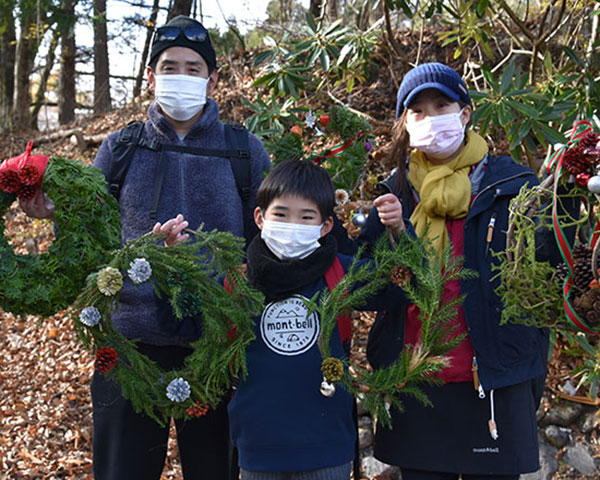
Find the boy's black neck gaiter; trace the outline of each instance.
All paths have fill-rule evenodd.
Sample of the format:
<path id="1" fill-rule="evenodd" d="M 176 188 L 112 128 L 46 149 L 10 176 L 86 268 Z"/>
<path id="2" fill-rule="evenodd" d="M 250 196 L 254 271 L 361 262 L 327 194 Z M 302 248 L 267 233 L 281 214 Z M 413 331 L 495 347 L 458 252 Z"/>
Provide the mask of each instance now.
<path id="1" fill-rule="evenodd" d="M 305 286 L 321 278 L 333 263 L 337 252 L 337 243 L 335 237 L 327 235 L 318 240 L 322 245 L 305 259 L 281 260 L 272 253 L 258 234 L 249 245 L 247 251 L 247 276 L 250 284 L 264 294 L 267 302 L 279 301 L 289 297 L 299 291 Z"/>

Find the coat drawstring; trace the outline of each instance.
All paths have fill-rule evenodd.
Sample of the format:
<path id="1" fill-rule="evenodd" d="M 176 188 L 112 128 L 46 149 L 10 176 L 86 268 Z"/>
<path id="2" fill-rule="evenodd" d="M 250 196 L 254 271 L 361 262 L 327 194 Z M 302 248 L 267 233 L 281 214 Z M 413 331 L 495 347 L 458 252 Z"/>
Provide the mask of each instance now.
<path id="1" fill-rule="evenodd" d="M 494 388 L 490 392 L 490 401 L 491 417 L 489 421 L 488 420 L 488 425 L 491 437 L 496 441 L 499 437 L 497 427 L 495 420 L 494 397 Z"/>

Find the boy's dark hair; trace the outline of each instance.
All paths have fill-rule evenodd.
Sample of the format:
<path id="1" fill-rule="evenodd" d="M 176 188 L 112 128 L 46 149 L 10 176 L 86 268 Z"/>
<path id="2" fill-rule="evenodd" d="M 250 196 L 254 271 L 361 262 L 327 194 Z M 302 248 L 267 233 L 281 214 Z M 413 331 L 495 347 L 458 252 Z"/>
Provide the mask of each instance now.
<path id="1" fill-rule="evenodd" d="M 292 159 L 281 162 L 275 166 L 262 182 L 257 193 L 257 204 L 264 213 L 274 199 L 287 195 L 296 196 L 314 201 L 317 205 L 323 221 L 334 215 L 335 195 L 334 187 L 331 178 L 325 169 L 309 161 Z"/>

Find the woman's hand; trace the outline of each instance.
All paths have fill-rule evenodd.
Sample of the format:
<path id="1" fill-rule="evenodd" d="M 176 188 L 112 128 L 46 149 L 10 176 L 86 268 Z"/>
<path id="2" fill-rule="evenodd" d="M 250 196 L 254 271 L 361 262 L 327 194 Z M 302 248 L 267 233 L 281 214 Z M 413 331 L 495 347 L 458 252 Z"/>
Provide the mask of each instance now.
<path id="1" fill-rule="evenodd" d="M 174 218 L 169 220 L 163 224 L 159 222 L 156 223 L 152 230 L 155 235 L 161 233 L 167 235 L 164 241 L 165 246 L 171 246 L 185 240 L 190 236 L 186 233 L 181 233 L 188 227 L 188 223 L 180 213 Z"/>
<path id="2" fill-rule="evenodd" d="M 389 193 L 377 197 L 373 202 L 378 211 L 378 215 L 382 224 L 389 228 L 395 236 L 400 235 L 406 228 L 403 218 L 403 214 L 402 205 L 399 200 L 394 194 Z"/>

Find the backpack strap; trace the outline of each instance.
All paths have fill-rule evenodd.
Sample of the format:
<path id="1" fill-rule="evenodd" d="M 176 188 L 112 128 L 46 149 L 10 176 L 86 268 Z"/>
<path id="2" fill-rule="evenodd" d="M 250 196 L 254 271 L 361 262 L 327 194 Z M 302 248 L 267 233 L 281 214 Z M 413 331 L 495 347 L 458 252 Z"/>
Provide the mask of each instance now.
<path id="1" fill-rule="evenodd" d="M 135 152 L 135 150 L 140 142 L 144 128 L 144 123 L 140 121 L 132 121 L 119 132 L 118 138 L 111 150 L 111 155 L 107 180 L 110 193 L 119 201 L 121 188 Z"/>
<path id="2" fill-rule="evenodd" d="M 229 150 L 233 151 L 233 155 L 228 158 L 230 158 L 231 166 L 235 179 L 239 195 L 244 205 L 248 202 L 250 196 L 251 184 L 251 176 L 250 153 L 249 147 L 248 132 L 242 125 L 236 124 L 225 124 L 225 136 L 227 144 Z"/>
<path id="3" fill-rule="evenodd" d="M 332 291 L 343 278 L 345 273 L 338 257 L 336 256 L 333 263 L 325 273 L 325 279 L 329 290 Z M 351 315 L 339 315 L 337 319 L 338 330 L 345 349 L 349 350 L 351 338 Z"/>

